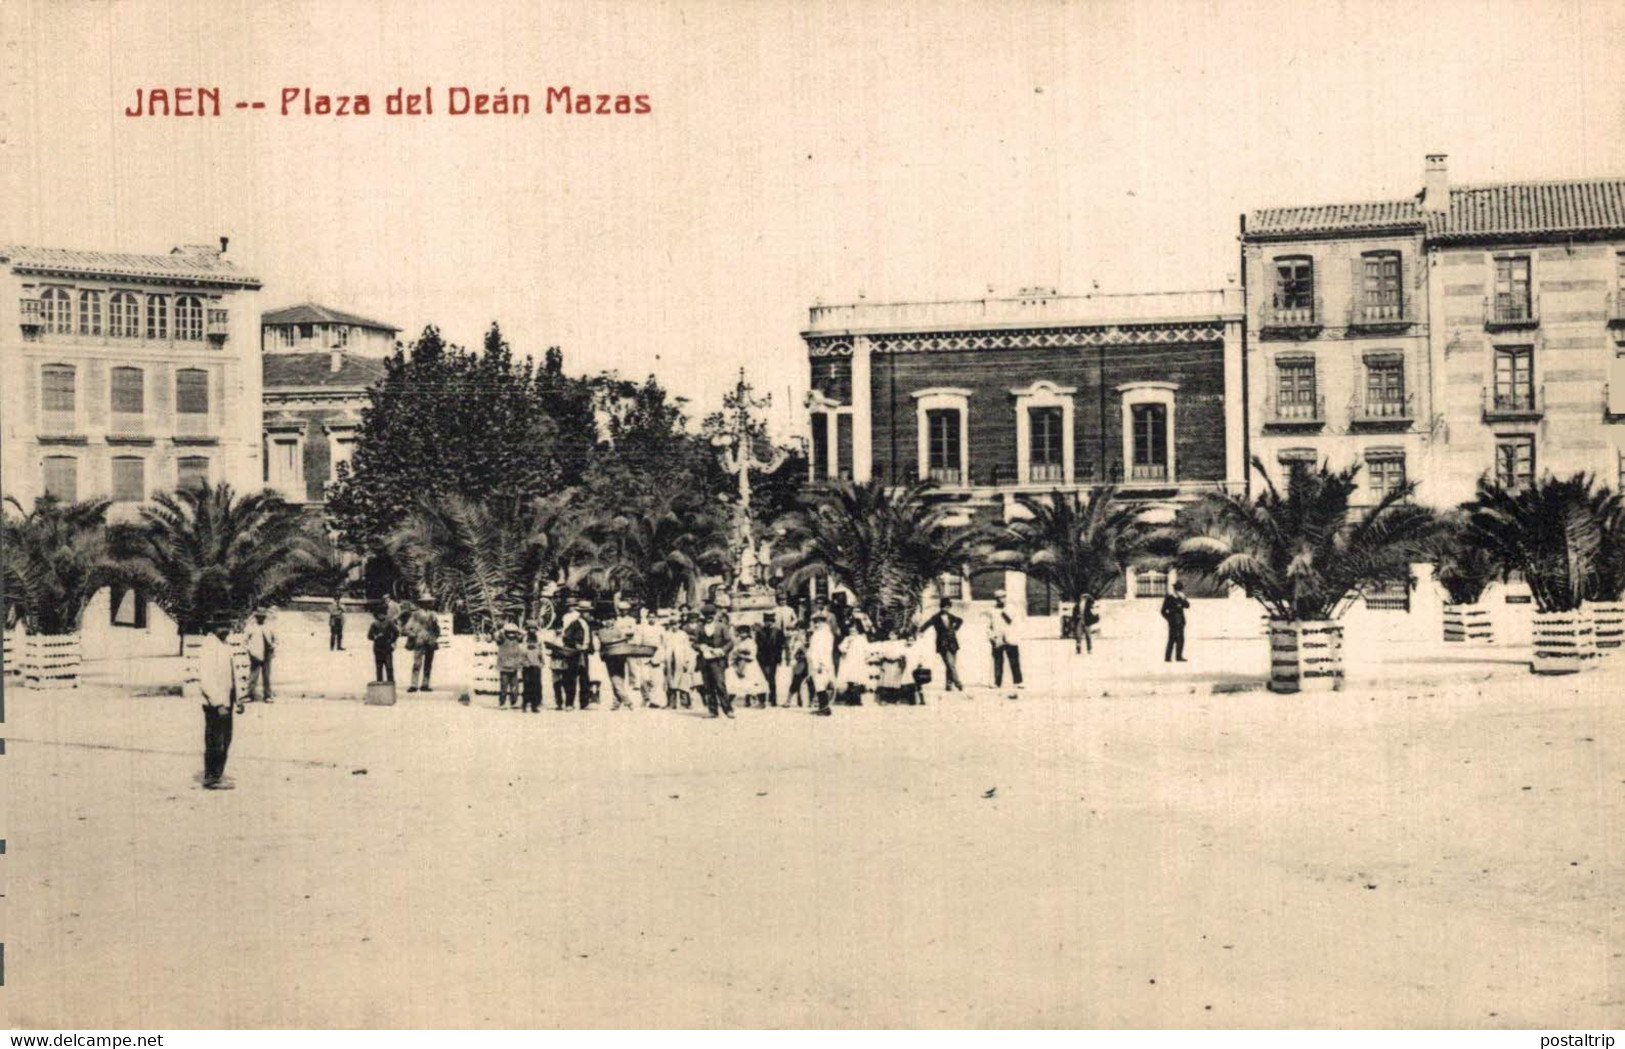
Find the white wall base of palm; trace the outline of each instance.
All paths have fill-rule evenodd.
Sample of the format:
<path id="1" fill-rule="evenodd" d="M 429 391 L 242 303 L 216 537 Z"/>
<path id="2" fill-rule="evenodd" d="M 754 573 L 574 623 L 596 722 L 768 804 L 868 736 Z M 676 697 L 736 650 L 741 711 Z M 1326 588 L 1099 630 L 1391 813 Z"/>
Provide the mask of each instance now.
<path id="1" fill-rule="evenodd" d="M 1599 655 L 1608 655 L 1618 652 L 1625 643 L 1625 601 L 1595 602 L 1588 606 L 1592 617 L 1594 643 Z"/>
<path id="2" fill-rule="evenodd" d="M 1597 655 L 1591 611 L 1587 606 L 1574 611 L 1536 614 L 1532 619 L 1533 645 L 1532 671 L 1537 674 L 1554 675 L 1576 673 L 1587 668 Z"/>
<path id="3" fill-rule="evenodd" d="M 1469 605 L 1444 604 L 1443 609 L 1443 641 L 1450 643 L 1464 643 L 1487 644 L 1493 642 L 1494 636 L 1490 610 L 1481 604 Z"/>
<path id="4" fill-rule="evenodd" d="M 22 640 L 21 663 L 22 682 L 25 688 L 37 690 L 66 690 L 78 688 L 82 658 L 82 642 L 78 633 L 59 635 L 25 635 Z"/>
<path id="5" fill-rule="evenodd" d="M 1343 689 L 1342 623 L 1330 621 L 1293 621 L 1273 619 L 1269 621 L 1271 663 L 1269 690 L 1281 693 L 1336 691 Z"/>

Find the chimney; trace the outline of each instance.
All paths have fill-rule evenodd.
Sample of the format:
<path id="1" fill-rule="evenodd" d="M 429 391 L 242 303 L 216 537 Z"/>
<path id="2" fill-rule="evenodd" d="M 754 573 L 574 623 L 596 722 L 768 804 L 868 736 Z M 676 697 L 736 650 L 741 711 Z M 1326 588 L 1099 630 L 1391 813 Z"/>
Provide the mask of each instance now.
<path id="1" fill-rule="evenodd" d="M 223 255 L 227 253 L 229 242 L 229 237 L 225 236 L 219 236 L 220 250 L 220 254 Z"/>
<path id="2" fill-rule="evenodd" d="M 344 350 L 337 348 L 333 348 L 330 352 L 330 371 L 335 374 L 341 371 L 344 361 Z"/>
<path id="3" fill-rule="evenodd" d="M 1449 208 L 1449 182 L 1446 153 L 1426 154 L 1425 176 L 1422 205 L 1424 211 L 1437 212 L 1447 212 Z"/>

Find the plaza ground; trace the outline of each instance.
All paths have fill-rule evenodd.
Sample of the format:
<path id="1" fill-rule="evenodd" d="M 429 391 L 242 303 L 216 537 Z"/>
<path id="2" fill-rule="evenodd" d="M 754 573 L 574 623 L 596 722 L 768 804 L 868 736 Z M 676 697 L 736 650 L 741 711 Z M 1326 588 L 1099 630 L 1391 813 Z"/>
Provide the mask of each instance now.
<path id="1" fill-rule="evenodd" d="M 734 722 L 659 711 L 520 714 L 413 695 L 391 709 L 290 694 L 237 719 L 230 793 L 198 790 L 202 720 L 194 703 L 105 682 L 75 695 L 7 694 L 6 1010 L 11 1027 L 604 1026 L 1614 1027 L 1625 1014 L 1625 713 L 1619 664 L 1570 680 L 1532 678 L 1515 648 L 1458 650 L 1417 642 L 1364 646 L 1342 694 L 1291 696 L 1239 690 L 1262 678 L 1262 641 L 1208 639 L 1189 665 L 1148 662 L 1126 640 L 1087 667 L 1056 642 L 1032 645 L 1033 681 L 1018 701 L 982 688 L 913 708 L 742 711 Z"/>

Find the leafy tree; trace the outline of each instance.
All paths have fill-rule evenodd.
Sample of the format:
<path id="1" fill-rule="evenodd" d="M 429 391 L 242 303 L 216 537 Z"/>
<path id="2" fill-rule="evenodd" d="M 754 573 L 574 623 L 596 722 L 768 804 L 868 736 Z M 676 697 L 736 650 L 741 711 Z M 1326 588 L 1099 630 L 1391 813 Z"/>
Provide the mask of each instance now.
<path id="1" fill-rule="evenodd" d="M 1540 612 L 1570 612 L 1614 583 L 1608 577 L 1618 571 L 1621 497 L 1605 487 L 1597 488 L 1589 475 L 1580 472 L 1566 479 L 1547 475 L 1515 491 L 1480 478 L 1475 499 L 1463 505 L 1468 517 L 1463 540 L 1483 551 L 1504 569 L 1520 571 Z"/>
<path id="2" fill-rule="evenodd" d="M 593 521 L 586 528 L 596 541 L 590 578 L 600 589 L 630 592 L 647 608 L 671 607 L 681 593 L 696 586 L 704 575 L 725 572 L 731 563 L 724 515 L 696 493 L 665 491 L 632 500 L 629 506 Z"/>
<path id="3" fill-rule="evenodd" d="M 0 552 L 7 623 L 21 621 L 31 635 L 66 635 L 80 630 L 84 609 L 100 589 L 122 579 L 122 569 L 111 547 L 105 519 L 109 503 L 105 499 L 65 504 L 53 497 L 42 496 L 28 512 L 12 497 L 0 525 Z"/>
<path id="4" fill-rule="evenodd" d="M 1388 492 L 1376 505 L 1360 515 L 1350 509 L 1359 466 L 1333 472 L 1327 465 L 1293 467 L 1284 493 L 1277 488 L 1256 456 L 1251 464 L 1263 480 L 1262 490 L 1250 497 L 1219 491 L 1204 494 L 1194 509 L 1153 538 L 1153 544 L 1180 572 L 1239 587 L 1277 619 L 1304 621 L 1338 618 L 1356 598 L 1371 588 L 1411 581 L 1410 563 L 1426 559 L 1439 528 L 1435 513 L 1411 501 L 1415 486 L 1410 482 Z"/>
<path id="5" fill-rule="evenodd" d="M 1081 500 L 1077 494 L 1056 491 L 1043 496 L 1025 495 L 1018 497 L 1030 516 L 994 529 L 990 537 L 993 550 L 988 560 L 993 565 L 1013 565 L 1056 588 L 1063 602 L 1073 603 L 1085 592 L 1099 596 L 1107 592 L 1129 567 L 1142 556 L 1155 529 L 1144 520 L 1144 508 L 1122 500 L 1114 487 L 1097 490 L 1088 500 Z"/>
<path id="6" fill-rule="evenodd" d="M 854 594 L 857 605 L 884 636 L 893 636 L 913 622 L 926 589 L 943 573 L 959 573 L 982 563 L 986 538 L 979 530 L 956 522 L 951 506 L 929 498 L 934 486 L 929 480 L 896 489 L 877 479 L 861 485 L 843 481 L 806 495 L 802 509 L 786 518 L 778 559 L 789 587 L 798 587 L 817 575 L 827 575 Z"/>
<path id="7" fill-rule="evenodd" d="M 352 460 L 342 467 L 327 508 L 347 547 L 373 551 L 424 498 L 455 494 L 470 500 L 524 501 L 555 490 L 584 466 L 574 442 L 558 442 L 559 422 L 576 422 L 551 413 L 573 404 L 567 380 L 554 368 L 562 362 L 551 353 L 539 376 L 529 361 L 517 364 L 497 325 L 492 325 L 478 354 L 445 344 L 434 326 L 427 327 L 409 355 L 401 348 L 386 363 L 386 377 L 369 392 L 370 403 L 363 410 Z"/>
<path id="8" fill-rule="evenodd" d="M 145 588 L 159 607 L 176 622 L 181 637 L 205 633 L 219 622 L 240 623 L 258 605 L 283 601 L 322 568 L 300 509 L 269 490 L 239 496 L 224 481 L 214 486 L 197 485 L 158 495 L 140 509 L 139 523 L 130 536 L 125 580 Z"/>

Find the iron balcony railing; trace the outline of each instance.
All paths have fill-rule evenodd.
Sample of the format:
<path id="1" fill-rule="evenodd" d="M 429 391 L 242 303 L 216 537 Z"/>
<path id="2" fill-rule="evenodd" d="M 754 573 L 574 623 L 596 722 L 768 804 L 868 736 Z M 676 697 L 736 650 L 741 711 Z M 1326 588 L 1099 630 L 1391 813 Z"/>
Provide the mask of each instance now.
<path id="1" fill-rule="evenodd" d="M 1539 323 L 1539 295 L 1524 296 L 1520 295 L 1505 296 L 1504 295 L 1486 296 L 1484 303 L 1484 323 L 1487 330 L 1508 330 L 1537 327 Z"/>
<path id="2" fill-rule="evenodd" d="M 43 311 L 41 302 L 38 298 L 30 297 L 22 297 L 19 301 L 19 316 L 21 328 L 28 333 L 37 332 L 43 325 Z"/>
<path id="3" fill-rule="evenodd" d="M 1325 421 L 1325 400 L 1323 395 L 1317 395 L 1308 401 L 1297 399 L 1284 403 L 1272 398 L 1266 400 L 1264 415 L 1265 425 L 1285 427 L 1322 425 Z"/>
<path id="4" fill-rule="evenodd" d="M 1298 301 L 1283 303 L 1278 300 L 1267 302 L 1261 306 L 1260 325 L 1261 332 L 1277 332 L 1285 334 L 1309 334 L 1323 326 L 1323 300 L 1318 296 L 1309 304 Z"/>
<path id="5" fill-rule="evenodd" d="M 1610 293 L 1607 297 L 1605 314 L 1607 325 L 1612 328 L 1620 328 L 1625 327 L 1625 289 Z"/>
<path id="6" fill-rule="evenodd" d="M 207 312 L 206 331 L 207 337 L 213 341 L 224 341 L 229 335 L 229 311 L 224 308 L 210 308 Z"/>
<path id="7" fill-rule="evenodd" d="M 1543 387 L 1525 386 L 1502 387 L 1486 386 L 1482 392 L 1482 415 L 1486 422 L 1539 419 L 1541 415 L 1544 398 Z"/>
<path id="8" fill-rule="evenodd" d="M 1411 301 L 1385 302 L 1370 302 L 1358 296 L 1351 305 L 1349 327 L 1356 330 L 1394 330 L 1414 325 L 1417 321 Z"/>
<path id="9" fill-rule="evenodd" d="M 1357 398 L 1350 403 L 1350 421 L 1355 424 L 1375 425 L 1408 423 L 1414 420 L 1415 414 L 1412 394 L 1408 393 L 1398 397 Z"/>

